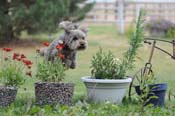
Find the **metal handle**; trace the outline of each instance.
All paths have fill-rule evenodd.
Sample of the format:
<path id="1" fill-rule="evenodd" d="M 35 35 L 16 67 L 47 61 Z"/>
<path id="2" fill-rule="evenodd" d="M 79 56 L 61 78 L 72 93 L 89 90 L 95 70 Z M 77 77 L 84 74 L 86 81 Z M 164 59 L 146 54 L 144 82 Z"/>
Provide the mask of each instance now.
<path id="1" fill-rule="evenodd" d="M 146 43 L 150 45 L 153 44 L 152 47 L 152 48 L 149 60 L 148 62 L 151 63 L 152 58 L 154 50 L 154 48 L 155 48 L 165 53 L 170 56 L 171 56 L 171 58 L 175 60 L 175 40 L 170 41 L 161 39 L 160 39 L 146 38 L 145 39 L 144 43 Z M 173 53 L 169 53 L 169 52 L 157 46 L 156 45 L 156 41 L 159 41 L 169 43 L 173 45 Z M 146 40 L 151 40 L 155 42 L 152 43 Z"/>

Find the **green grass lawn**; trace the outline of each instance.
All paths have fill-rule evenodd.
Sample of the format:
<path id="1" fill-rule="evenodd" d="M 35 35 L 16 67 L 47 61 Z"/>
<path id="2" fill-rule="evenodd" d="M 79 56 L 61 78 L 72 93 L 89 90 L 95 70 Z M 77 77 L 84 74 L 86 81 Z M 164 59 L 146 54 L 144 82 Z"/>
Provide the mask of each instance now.
<path id="1" fill-rule="evenodd" d="M 90 65 L 92 56 L 98 51 L 100 47 L 105 51 L 111 50 L 118 58 L 122 58 L 122 54 L 128 49 L 128 41 L 127 36 L 119 35 L 115 25 L 107 25 L 103 26 L 100 25 L 96 26 L 90 26 L 89 29 L 88 40 L 89 46 L 87 50 L 79 52 L 77 60 L 78 62 L 77 68 L 74 70 L 67 70 L 66 75 L 65 82 L 71 82 L 75 83 L 75 89 L 74 96 L 75 106 L 70 108 L 66 107 L 55 107 L 50 109 L 50 107 L 40 108 L 36 106 L 30 104 L 35 104 L 29 101 L 34 101 L 34 82 L 38 81 L 35 77 L 27 79 L 26 83 L 20 88 L 18 93 L 16 102 L 8 109 L 4 110 L 0 110 L 0 115 L 8 115 L 12 116 L 16 114 L 17 116 L 24 115 L 30 115 L 34 114 L 38 116 L 68 116 L 127 116 L 135 116 L 135 115 L 139 116 L 138 111 L 139 113 L 139 103 L 134 101 L 138 99 L 135 96 L 133 102 L 130 102 L 126 99 L 123 105 L 114 105 L 109 103 L 99 104 L 88 104 L 84 102 L 79 102 L 79 100 L 86 100 L 86 92 L 85 87 L 81 81 L 81 77 L 91 75 L 90 70 Z M 171 87 L 175 94 L 175 59 L 174 61 L 168 56 L 156 50 L 152 61 L 155 72 L 157 78 L 157 82 L 163 82 L 168 83 L 168 91 Z M 170 103 L 167 98 L 168 92 L 167 90 L 166 100 L 166 104 L 164 108 L 152 108 L 148 107 L 145 112 L 145 116 L 149 115 L 152 116 L 163 115 L 161 116 L 168 115 L 175 115 L 175 112 L 172 107 L 174 107 L 175 99 L 173 99 Z M 150 50 L 150 46 L 145 45 L 139 49 L 139 55 L 137 56 L 142 59 L 136 59 L 136 64 L 134 70 L 128 72 L 128 75 L 133 75 L 139 68 L 143 67 L 145 62 L 147 62 L 149 55 Z M 34 60 L 35 52 L 36 47 L 20 47 L 16 46 L 15 50 L 18 51 L 24 52 Z M 172 53 L 172 47 L 173 46 L 161 43 L 159 45 Z M 40 38 L 45 40 L 44 36 L 43 34 Z M 31 36 L 34 38 L 38 38 L 38 36 Z M 26 36 L 24 33 L 24 39 Z M 57 36 L 60 34 L 56 34 Z"/>

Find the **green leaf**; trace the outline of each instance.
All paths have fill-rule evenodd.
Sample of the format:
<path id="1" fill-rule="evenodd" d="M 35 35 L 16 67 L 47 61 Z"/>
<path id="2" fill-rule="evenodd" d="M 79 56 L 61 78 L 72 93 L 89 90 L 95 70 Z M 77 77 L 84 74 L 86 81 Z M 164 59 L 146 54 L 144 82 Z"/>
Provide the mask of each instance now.
<path id="1" fill-rule="evenodd" d="M 29 112 L 30 115 L 33 115 L 39 113 L 40 109 L 40 107 L 36 106 L 32 107 L 32 108 Z"/>

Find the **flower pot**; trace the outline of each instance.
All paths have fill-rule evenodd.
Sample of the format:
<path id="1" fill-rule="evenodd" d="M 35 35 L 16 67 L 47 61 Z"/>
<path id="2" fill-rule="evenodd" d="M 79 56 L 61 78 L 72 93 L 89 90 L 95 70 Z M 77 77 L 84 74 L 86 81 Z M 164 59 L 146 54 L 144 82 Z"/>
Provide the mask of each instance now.
<path id="1" fill-rule="evenodd" d="M 89 76 L 85 77 L 82 77 L 82 81 L 83 81 L 86 87 L 87 91 L 87 96 L 89 101 L 97 102 L 101 102 L 110 101 L 111 103 L 115 103 L 120 104 L 122 101 L 123 97 L 124 97 L 126 92 L 126 88 L 127 88 L 132 79 L 131 78 L 123 79 L 93 79 Z"/>
<path id="2" fill-rule="evenodd" d="M 148 98 L 152 96 L 157 96 L 157 98 L 151 98 L 146 104 L 146 105 L 151 104 L 153 104 L 155 106 L 160 106 L 160 107 L 164 105 L 165 95 L 167 88 L 167 84 L 165 83 L 159 83 L 161 84 L 157 84 L 149 85 L 150 91 L 149 95 L 148 93 Z M 136 86 L 135 89 L 137 94 L 140 95 L 141 93 L 140 86 Z"/>
<path id="3" fill-rule="evenodd" d="M 17 88 L 13 87 L 8 87 L 0 86 L 0 107 L 7 107 L 8 106 L 15 100 L 17 92 Z"/>
<path id="4" fill-rule="evenodd" d="M 49 82 L 51 83 L 43 82 L 39 82 L 35 83 L 35 94 L 36 104 L 41 105 L 52 105 L 56 104 L 65 105 L 70 105 L 72 104 L 72 100 L 74 89 L 74 84 L 72 83 L 59 83 Z"/>

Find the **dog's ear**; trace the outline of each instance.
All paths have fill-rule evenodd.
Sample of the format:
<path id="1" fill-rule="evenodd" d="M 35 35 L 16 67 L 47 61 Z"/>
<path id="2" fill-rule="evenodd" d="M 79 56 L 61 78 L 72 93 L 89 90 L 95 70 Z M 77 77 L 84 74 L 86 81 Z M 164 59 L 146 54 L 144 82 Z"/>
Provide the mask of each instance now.
<path id="1" fill-rule="evenodd" d="M 59 23 L 59 28 L 66 30 L 65 31 L 69 30 L 70 25 L 72 25 L 72 22 L 68 21 L 63 21 Z"/>
<path id="2" fill-rule="evenodd" d="M 79 26 L 75 24 L 74 24 L 70 21 L 62 21 L 61 23 L 60 21 L 59 28 L 61 28 L 65 30 L 65 32 L 70 32 L 71 30 L 78 29 Z"/>
<path id="3" fill-rule="evenodd" d="M 86 35 L 88 33 L 88 29 L 85 27 L 79 27 L 79 30 L 83 31 Z"/>

